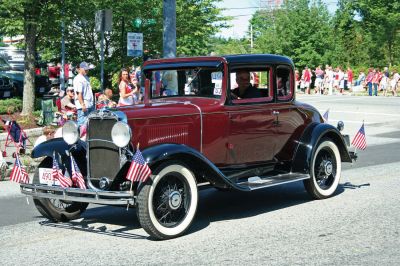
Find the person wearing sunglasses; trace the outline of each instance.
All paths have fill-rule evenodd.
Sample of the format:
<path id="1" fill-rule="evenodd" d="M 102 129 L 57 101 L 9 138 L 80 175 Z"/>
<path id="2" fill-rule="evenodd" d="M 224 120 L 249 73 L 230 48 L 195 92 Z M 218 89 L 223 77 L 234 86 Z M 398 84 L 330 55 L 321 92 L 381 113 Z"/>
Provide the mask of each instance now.
<path id="1" fill-rule="evenodd" d="M 61 112 L 65 120 L 68 120 L 75 116 L 77 111 L 74 98 L 75 98 L 75 94 L 74 89 L 73 87 L 68 87 L 66 90 L 66 95 L 62 98 L 61 103 Z"/>

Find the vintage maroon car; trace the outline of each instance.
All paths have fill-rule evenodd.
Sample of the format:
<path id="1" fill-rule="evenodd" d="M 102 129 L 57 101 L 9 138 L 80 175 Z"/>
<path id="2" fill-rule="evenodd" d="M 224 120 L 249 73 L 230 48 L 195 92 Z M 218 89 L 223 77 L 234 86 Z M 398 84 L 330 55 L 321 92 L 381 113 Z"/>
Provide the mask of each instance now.
<path id="1" fill-rule="evenodd" d="M 63 138 L 49 140 L 33 149 L 32 158 L 44 157 L 34 176 L 32 184 L 21 184 L 23 194 L 32 195 L 36 206 L 41 214 L 51 220 L 64 221 L 78 218 L 90 203 L 136 207 L 140 225 L 155 239 L 166 239 L 180 236 L 188 229 L 194 218 L 199 199 L 198 192 L 200 188 L 213 186 L 221 190 L 232 190 L 249 191 L 303 180 L 307 192 L 316 200 L 332 196 L 338 187 L 342 162 L 351 162 L 355 156 L 347 150 L 348 139 L 340 133 L 343 123 L 336 128 L 326 123 L 315 108 L 295 100 L 294 65 L 290 59 L 280 55 L 257 55 L 234 55 L 219 57 L 196 57 L 153 60 L 146 62 L 143 68 L 146 79 L 146 84 L 143 104 L 96 111 L 89 115 L 87 126 L 87 139 L 83 141 L 79 139 L 78 129 L 74 122 L 68 122 L 63 128 Z M 53 157 L 57 160 L 64 175 L 71 176 L 70 155 L 75 158 L 86 182 L 87 189 L 59 187 L 51 177 Z M 152 172 L 147 181 L 130 183 L 126 176 L 138 144 L 145 160 Z"/>

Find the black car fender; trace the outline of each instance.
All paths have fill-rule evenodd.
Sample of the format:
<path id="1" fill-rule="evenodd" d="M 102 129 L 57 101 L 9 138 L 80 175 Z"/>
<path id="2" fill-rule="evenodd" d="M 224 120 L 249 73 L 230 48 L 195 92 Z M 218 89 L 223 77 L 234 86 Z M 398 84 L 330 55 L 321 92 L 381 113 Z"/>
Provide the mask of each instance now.
<path id="1" fill-rule="evenodd" d="M 340 152 L 342 162 L 352 162 L 352 160 L 349 153 L 344 139 L 339 130 L 333 126 L 329 124 L 323 123 L 312 123 L 304 130 L 302 135 L 298 142 L 298 144 L 292 160 L 292 167 L 291 171 L 294 172 L 309 173 L 311 161 L 314 151 L 321 139 L 328 138 L 334 142 L 337 146 Z"/>
<path id="2" fill-rule="evenodd" d="M 152 170 L 156 169 L 158 165 L 170 160 L 182 162 L 194 172 L 198 183 L 206 181 L 214 186 L 222 188 L 231 188 L 244 191 L 248 191 L 246 188 L 240 187 L 228 179 L 214 164 L 198 151 L 186 145 L 180 144 L 161 144 L 146 148 L 142 152 L 144 158 Z"/>
<path id="3" fill-rule="evenodd" d="M 63 167 L 64 164 L 69 170 L 70 166 L 70 160 L 69 158 L 71 154 L 74 158 L 80 169 L 85 176 L 86 172 L 86 143 L 80 140 L 76 144 L 72 145 L 68 145 L 62 138 L 55 138 L 46 141 L 38 145 L 32 150 L 31 157 L 34 158 L 47 157 L 52 158 L 54 152 L 61 156 L 61 160 L 62 164 L 59 167 Z"/>

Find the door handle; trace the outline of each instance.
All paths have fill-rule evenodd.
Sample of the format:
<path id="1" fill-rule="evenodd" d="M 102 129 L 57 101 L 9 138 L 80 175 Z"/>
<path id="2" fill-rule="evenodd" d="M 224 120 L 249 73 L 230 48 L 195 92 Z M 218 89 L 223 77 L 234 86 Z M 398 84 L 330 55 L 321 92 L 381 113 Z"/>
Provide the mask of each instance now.
<path id="1" fill-rule="evenodd" d="M 279 115 L 279 111 L 273 111 L 272 114 L 275 115 Z"/>

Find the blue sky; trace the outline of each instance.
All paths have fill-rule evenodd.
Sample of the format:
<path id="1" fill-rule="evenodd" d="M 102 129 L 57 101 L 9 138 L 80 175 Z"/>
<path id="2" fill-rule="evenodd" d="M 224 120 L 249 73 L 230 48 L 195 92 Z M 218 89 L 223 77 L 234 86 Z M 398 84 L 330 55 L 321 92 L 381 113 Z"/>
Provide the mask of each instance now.
<path id="1" fill-rule="evenodd" d="M 233 38 L 239 38 L 244 37 L 248 28 L 249 24 L 249 20 L 254 12 L 255 12 L 261 3 L 265 5 L 269 0 L 242 0 L 238 1 L 230 0 L 224 0 L 218 4 L 218 7 L 227 8 L 223 13 L 224 15 L 237 17 L 229 23 L 233 26 L 231 28 L 222 30 L 218 35 L 226 38 L 230 37 Z M 337 0 L 323 0 L 328 6 L 329 12 L 333 12 L 336 10 L 336 6 Z M 250 7 L 257 7 L 255 8 L 248 8 Z"/>

